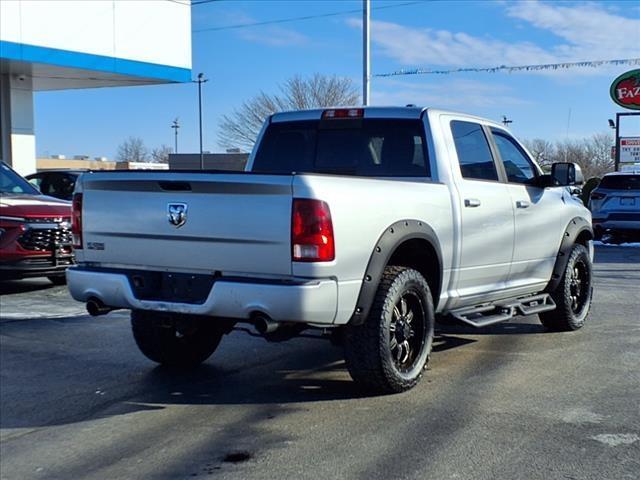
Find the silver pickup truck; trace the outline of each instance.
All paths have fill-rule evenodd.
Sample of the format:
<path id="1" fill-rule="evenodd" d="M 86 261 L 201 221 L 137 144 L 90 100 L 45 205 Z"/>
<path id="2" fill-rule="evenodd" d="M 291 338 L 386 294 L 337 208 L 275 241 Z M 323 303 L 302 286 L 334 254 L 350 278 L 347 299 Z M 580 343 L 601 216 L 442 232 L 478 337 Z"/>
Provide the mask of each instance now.
<path id="1" fill-rule="evenodd" d="M 130 309 L 135 342 L 147 357 L 162 364 L 193 366 L 206 360 L 237 323 L 249 323 L 268 340 L 292 339 L 306 329 L 319 329 L 343 344 L 348 370 L 355 381 L 372 392 L 399 392 L 417 384 L 430 356 L 436 314 L 479 327 L 535 313 L 549 330 L 576 330 L 584 324 L 592 299 L 592 230 L 590 213 L 576 196 L 583 178 L 577 165 L 566 163 L 554 164 L 551 174 L 544 174 L 517 140 L 498 123 L 472 116 L 410 106 L 398 108 L 338 108 L 273 114 L 266 122 L 244 173 L 166 171 L 90 172 L 81 176 L 74 195 L 73 231 L 78 265 L 67 270 L 69 292 L 96 316 L 114 309 Z"/>

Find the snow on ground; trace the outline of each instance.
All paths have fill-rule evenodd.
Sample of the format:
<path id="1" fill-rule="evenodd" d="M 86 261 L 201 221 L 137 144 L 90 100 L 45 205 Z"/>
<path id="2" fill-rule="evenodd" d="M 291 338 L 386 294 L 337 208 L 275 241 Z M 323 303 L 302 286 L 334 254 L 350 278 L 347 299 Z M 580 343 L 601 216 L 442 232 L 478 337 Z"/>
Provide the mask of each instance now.
<path id="1" fill-rule="evenodd" d="M 615 244 L 603 243 L 600 241 L 595 241 L 592 243 L 596 246 L 609 247 L 623 247 L 640 248 L 640 242 L 629 243 Z"/>

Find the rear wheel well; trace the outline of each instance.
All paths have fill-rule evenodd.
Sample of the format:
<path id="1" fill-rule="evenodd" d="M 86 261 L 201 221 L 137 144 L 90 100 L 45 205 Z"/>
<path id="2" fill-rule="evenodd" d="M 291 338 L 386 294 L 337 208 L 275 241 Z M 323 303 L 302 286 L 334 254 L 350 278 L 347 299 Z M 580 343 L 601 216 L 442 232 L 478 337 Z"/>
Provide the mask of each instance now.
<path id="1" fill-rule="evenodd" d="M 353 314 L 349 322 L 354 325 L 362 325 L 368 316 L 384 273 L 386 266 L 399 266 L 411 268 L 422 274 L 428 282 L 432 293 L 434 304 L 438 303 L 442 281 L 440 246 L 437 235 L 429 225 L 419 220 L 407 219 L 398 221 L 386 228 L 380 237 L 372 253 L 363 278 L 363 282 Z"/>
<path id="2" fill-rule="evenodd" d="M 396 248 L 388 262 L 388 266 L 405 266 L 416 270 L 424 276 L 428 283 L 433 297 L 434 307 L 437 307 L 439 299 L 441 285 L 440 264 L 438 256 L 435 249 L 431 243 L 426 240 L 419 238 L 415 238 L 405 241 Z"/>

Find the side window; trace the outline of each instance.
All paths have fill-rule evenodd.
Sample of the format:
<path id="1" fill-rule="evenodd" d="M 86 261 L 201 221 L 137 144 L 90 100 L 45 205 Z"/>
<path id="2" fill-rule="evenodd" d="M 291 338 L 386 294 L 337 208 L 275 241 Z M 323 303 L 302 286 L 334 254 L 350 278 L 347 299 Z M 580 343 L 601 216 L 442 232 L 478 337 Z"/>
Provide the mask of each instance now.
<path id="1" fill-rule="evenodd" d="M 64 174 L 59 174 L 51 177 L 50 184 L 50 194 L 55 196 L 59 198 L 70 198 L 73 192 L 74 187 L 74 183 L 68 175 Z"/>
<path id="2" fill-rule="evenodd" d="M 492 129 L 494 139 L 504 165 L 507 176 L 509 182 L 525 184 L 529 183 L 536 178 L 536 171 L 533 165 L 526 155 L 512 138 L 507 134 L 496 129 Z"/>
<path id="3" fill-rule="evenodd" d="M 451 128 L 458 157 L 462 176 L 467 179 L 498 181 L 498 174 L 487 139 L 480 124 L 463 121 L 451 121 Z"/>
<path id="4" fill-rule="evenodd" d="M 51 179 L 50 175 L 47 174 L 42 176 L 39 188 L 42 193 L 46 195 L 51 195 Z"/>
<path id="5" fill-rule="evenodd" d="M 29 182 L 37 188 L 40 189 L 41 184 L 42 180 L 42 177 L 38 176 L 39 177 L 34 177 L 28 180 Z"/>

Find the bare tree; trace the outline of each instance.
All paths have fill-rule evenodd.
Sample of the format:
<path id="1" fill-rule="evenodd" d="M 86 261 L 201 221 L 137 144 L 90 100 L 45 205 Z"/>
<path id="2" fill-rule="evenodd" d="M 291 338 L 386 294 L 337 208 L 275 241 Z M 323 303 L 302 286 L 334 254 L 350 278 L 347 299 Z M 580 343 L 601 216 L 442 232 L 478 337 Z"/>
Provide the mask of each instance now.
<path id="1" fill-rule="evenodd" d="M 583 139 L 579 140 L 567 139 L 565 140 L 560 140 L 555 143 L 555 154 L 553 160 L 555 162 L 570 162 L 577 163 L 584 170 L 588 165 L 588 157 L 585 146 L 585 142 Z"/>
<path id="2" fill-rule="evenodd" d="M 165 145 L 161 145 L 160 147 L 154 148 L 151 152 L 151 161 L 155 163 L 169 163 L 169 154 L 173 153 L 173 149 L 169 146 Z"/>
<path id="3" fill-rule="evenodd" d="M 146 162 L 149 158 L 149 153 L 141 138 L 131 136 L 119 145 L 117 153 L 117 160 L 121 162 Z"/>
<path id="4" fill-rule="evenodd" d="M 578 140 L 570 140 L 560 141 L 556 143 L 556 153 L 554 161 L 577 163 L 581 168 L 585 178 L 599 177 L 613 170 L 614 165 L 610 158 L 610 150 L 613 143 L 613 139 L 610 134 L 603 133 L 601 134 L 596 134 L 591 137 Z"/>
<path id="5" fill-rule="evenodd" d="M 545 139 L 536 139 L 523 142 L 536 161 L 543 167 L 548 167 L 555 162 L 574 162 L 580 166 L 586 179 L 594 177 L 601 177 L 606 173 L 613 171 L 614 163 L 611 157 L 611 147 L 613 143 L 613 137 L 607 133 L 600 133 L 581 139 L 555 141 L 555 145 Z"/>
<path id="6" fill-rule="evenodd" d="M 250 152 L 265 120 L 269 115 L 281 111 L 294 110 L 356 104 L 359 100 L 359 94 L 350 79 L 316 74 L 308 79 L 296 76 L 288 80 L 279 87 L 279 93 L 273 94 L 268 94 L 262 91 L 258 95 L 247 101 L 243 102 L 241 106 L 230 114 L 222 117 L 218 142 L 221 147 L 228 148 L 239 147 Z"/>
<path id="7" fill-rule="evenodd" d="M 553 161 L 555 153 L 555 149 L 553 144 L 546 140 L 537 138 L 529 141 L 526 140 L 523 142 L 537 163 L 544 168 L 549 166 Z"/>
<path id="8" fill-rule="evenodd" d="M 585 178 L 596 177 L 601 177 L 606 173 L 613 171 L 615 164 L 614 160 L 611 157 L 611 148 L 614 143 L 614 139 L 612 135 L 608 133 L 601 133 L 593 135 L 587 145 L 587 151 L 590 158 L 591 168 L 590 174 L 588 177 L 585 173 Z"/>

